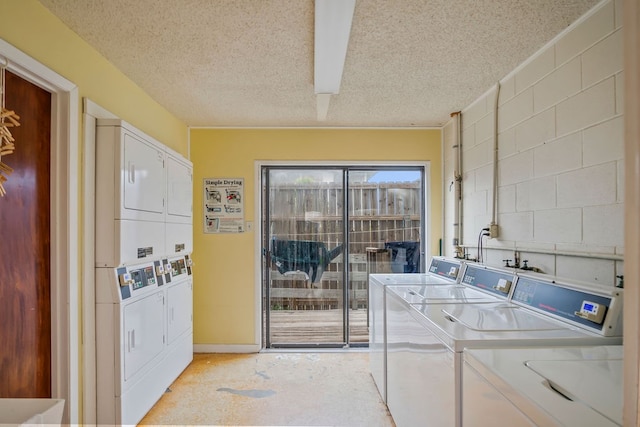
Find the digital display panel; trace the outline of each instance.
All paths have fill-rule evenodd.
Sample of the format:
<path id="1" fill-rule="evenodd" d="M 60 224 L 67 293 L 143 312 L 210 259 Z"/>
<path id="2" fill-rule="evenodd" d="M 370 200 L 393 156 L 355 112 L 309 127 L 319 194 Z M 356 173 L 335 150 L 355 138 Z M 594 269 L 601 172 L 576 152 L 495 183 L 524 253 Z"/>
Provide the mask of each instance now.
<path id="1" fill-rule="evenodd" d="M 143 276 L 144 276 L 143 270 L 135 270 L 131 272 L 131 277 L 133 281 L 133 282 L 132 286 L 133 290 L 139 289 L 145 286 L 146 286 Z"/>
<path id="2" fill-rule="evenodd" d="M 171 261 L 171 265 L 173 270 L 173 275 L 176 276 L 187 273 L 185 260 L 182 258 L 179 259 L 174 261 Z"/>
<path id="3" fill-rule="evenodd" d="M 156 284 L 156 280 L 153 269 L 152 265 L 140 269 L 131 271 L 131 277 L 133 282 L 132 289 L 135 290 L 140 289 L 144 287 Z"/>

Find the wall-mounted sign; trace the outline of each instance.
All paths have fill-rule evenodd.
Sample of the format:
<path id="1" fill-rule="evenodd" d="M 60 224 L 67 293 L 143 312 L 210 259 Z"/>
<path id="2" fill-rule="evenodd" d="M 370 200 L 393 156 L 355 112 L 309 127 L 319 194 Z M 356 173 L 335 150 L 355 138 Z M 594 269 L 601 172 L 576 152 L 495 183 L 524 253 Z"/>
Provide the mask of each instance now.
<path id="1" fill-rule="evenodd" d="M 204 202 L 204 233 L 239 233 L 244 232 L 244 178 L 204 178 L 204 194 L 203 198 Z"/>

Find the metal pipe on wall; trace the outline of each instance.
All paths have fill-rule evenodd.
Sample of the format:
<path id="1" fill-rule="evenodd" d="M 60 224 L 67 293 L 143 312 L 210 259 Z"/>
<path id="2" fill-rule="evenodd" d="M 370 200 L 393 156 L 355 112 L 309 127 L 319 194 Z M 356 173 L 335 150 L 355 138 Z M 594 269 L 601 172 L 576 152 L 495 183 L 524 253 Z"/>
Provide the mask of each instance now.
<path id="1" fill-rule="evenodd" d="M 498 136 L 499 132 L 498 127 L 498 108 L 499 106 L 500 82 L 497 82 L 495 91 L 494 112 L 494 139 L 493 162 L 493 175 L 492 198 L 492 216 L 491 225 L 497 225 L 498 199 L 497 195 L 498 191 Z M 497 235 L 492 235 L 492 237 L 497 237 Z"/>
<path id="2" fill-rule="evenodd" d="M 461 246 L 462 242 L 462 224 L 463 220 L 462 201 L 462 128 L 462 115 L 460 111 L 451 113 L 451 117 L 455 117 L 454 125 L 455 127 L 455 140 L 452 146 L 454 155 L 453 186 L 454 193 L 453 212 L 454 223 L 453 224 L 453 239 L 454 255 L 460 258 L 464 258 L 464 251 Z"/>
<path id="3" fill-rule="evenodd" d="M 524 248 L 516 247 L 512 248 L 502 247 L 487 247 L 488 250 L 510 251 L 514 251 L 522 253 L 532 253 L 559 256 L 563 256 L 585 258 L 619 261 L 624 261 L 624 256 L 616 254 L 609 254 L 586 252 L 580 252 L 560 251 L 530 248 Z M 476 245 L 461 245 L 462 248 L 476 248 Z"/>

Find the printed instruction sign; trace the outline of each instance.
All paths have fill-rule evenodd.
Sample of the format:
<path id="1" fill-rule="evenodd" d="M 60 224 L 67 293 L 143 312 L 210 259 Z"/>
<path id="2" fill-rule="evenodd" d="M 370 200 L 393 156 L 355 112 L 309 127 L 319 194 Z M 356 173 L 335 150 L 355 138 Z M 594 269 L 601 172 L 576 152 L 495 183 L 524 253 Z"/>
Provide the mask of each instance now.
<path id="1" fill-rule="evenodd" d="M 244 232 L 244 178 L 204 178 L 204 233 L 240 233 Z"/>

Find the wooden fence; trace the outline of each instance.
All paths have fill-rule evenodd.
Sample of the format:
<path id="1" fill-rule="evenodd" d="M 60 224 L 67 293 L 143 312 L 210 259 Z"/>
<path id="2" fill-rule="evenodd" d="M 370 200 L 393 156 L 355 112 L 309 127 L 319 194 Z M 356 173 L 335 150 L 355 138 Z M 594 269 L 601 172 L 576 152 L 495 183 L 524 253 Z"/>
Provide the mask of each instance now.
<path id="1" fill-rule="evenodd" d="M 387 242 L 420 242 L 420 227 L 421 185 L 417 183 L 399 183 L 363 184 L 349 189 L 348 223 L 349 241 L 349 292 L 351 308 L 367 308 L 367 290 L 368 286 L 367 265 L 367 248 L 384 248 Z M 322 242 L 329 250 L 343 244 L 343 215 L 344 203 L 342 186 L 334 184 L 303 183 L 275 187 L 270 193 L 270 237 L 286 240 Z M 271 283 L 270 296 L 270 307 L 275 310 L 318 310 L 342 308 L 343 292 L 343 259 L 341 254 L 329 263 L 319 280 L 313 283 L 302 275 L 294 273 L 283 275 L 272 264 L 270 270 Z M 376 267 L 379 272 L 391 271 L 391 251 L 382 252 L 377 256 L 381 264 Z"/>

